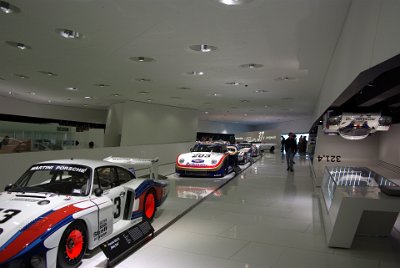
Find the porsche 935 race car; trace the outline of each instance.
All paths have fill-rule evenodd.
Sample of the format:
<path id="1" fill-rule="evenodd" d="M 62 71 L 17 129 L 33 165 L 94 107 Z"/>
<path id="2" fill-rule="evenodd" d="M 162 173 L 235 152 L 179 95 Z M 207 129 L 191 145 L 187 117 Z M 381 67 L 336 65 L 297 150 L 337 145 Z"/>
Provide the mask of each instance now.
<path id="1" fill-rule="evenodd" d="M 253 153 L 253 149 L 254 151 L 253 145 L 249 143 L 240 143 L 239 145 L 238 143 L 239 153 L 238 158 L 239 164 L 245 164 L 251 160 Z"/>
<path id="2" fill-rule="evenodd" d="M 29 168 L 15 183 L 7 186 L 4 192 L 0 193 L 0 267 L 78 267 L 87 249 L 93 249 L 116 235 L 145 220 L 151 221 L 155 214 L 156 210 L 164 201 L 168 194 L 168 182 L 154 179 L 136 179 L 132 172 L 120 165 L 104 161 L 71 159 L 69 160 L 57 160 L 38 163 Z"/>
<path id="3" fill-rule="evenodd" d="M 176 162 L 175 169 L 177 174 L 182 175 L 196 176 L 217 177 L 223 177 L 229 173 L 233 171 L 233 167 L 234 163 L 230 157 L 231 152 L 228 152 L 226 144 L 214 143 L 197 143 L 191 150 L 191 152 L 178 155 Z"/>

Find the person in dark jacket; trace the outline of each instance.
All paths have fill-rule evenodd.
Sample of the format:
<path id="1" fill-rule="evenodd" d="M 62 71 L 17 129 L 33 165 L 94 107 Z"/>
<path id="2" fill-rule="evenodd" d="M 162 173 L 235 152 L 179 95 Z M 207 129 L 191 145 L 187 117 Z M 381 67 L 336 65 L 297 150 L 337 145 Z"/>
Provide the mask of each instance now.
<path id="1" fill-rule="evenodd" d="M 293 172 L 293 158 L 297 151 L 297 145 L 295 137 L 295 134 L 291 132 L 289 135 L 288 139 L 286 139 L 285 144 L 285 148 L 287 164 L 287 169 L 289 172 L 289 170 Z"/>

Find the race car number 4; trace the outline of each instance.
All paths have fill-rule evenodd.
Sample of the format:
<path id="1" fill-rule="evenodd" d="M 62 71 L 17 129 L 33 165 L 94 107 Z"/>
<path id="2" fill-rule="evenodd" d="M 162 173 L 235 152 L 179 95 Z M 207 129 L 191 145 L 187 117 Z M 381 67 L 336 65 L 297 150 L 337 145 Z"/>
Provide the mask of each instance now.
<path id="1" fill-rule="evenodd" d="M 14 216 L 21 212 L 20 210 L 10 209 L 6 209 L 0 208 L 0 224 L 7 222 L 9 220 Z M 2 232 L 1 230 L 0 233 Z"/>

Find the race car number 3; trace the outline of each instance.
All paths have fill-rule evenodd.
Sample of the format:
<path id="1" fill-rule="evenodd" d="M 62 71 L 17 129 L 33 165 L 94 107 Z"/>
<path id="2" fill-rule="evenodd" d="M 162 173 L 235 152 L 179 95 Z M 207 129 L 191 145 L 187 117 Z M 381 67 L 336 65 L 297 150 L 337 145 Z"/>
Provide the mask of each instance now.
<path id="1" fill-rule="evenodd" d="M 14 216 L 21 212 L 20 210 L 10 209 L 6 209 L 0 208 L 0 224 L 2 224 L 8 221 L 9 220 Z M 0 233 L 2 232 L 1 230 Z"/>

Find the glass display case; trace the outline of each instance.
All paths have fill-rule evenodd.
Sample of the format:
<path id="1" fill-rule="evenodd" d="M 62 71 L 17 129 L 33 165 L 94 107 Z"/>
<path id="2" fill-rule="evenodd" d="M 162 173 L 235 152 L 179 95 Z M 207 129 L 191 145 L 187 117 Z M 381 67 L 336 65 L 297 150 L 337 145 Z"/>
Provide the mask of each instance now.
<path id="1" fill-rule="evenodd" d="M 398 185 L 386 178 L 378 174 L 366 167 L 350 167 L 333 166 L 329 167 L 326 167 L 323 178 L 321 187 L 326 206 L 328 210 L 330 209 L 335 192 L 338 187 L 351 189 L 353 191 L 359 190 L 360 191 L 366 190 L 366 188 L 374 187 L 378 190 L 383 187 L 398 187 Z"/>

